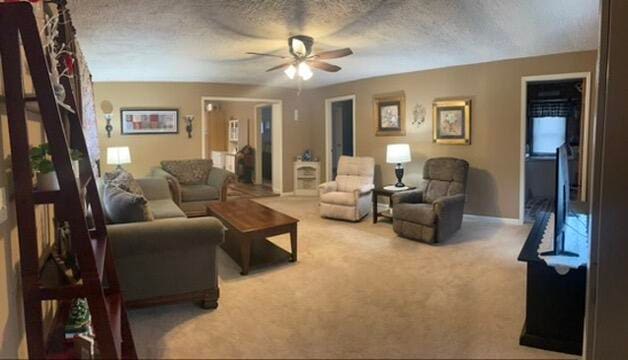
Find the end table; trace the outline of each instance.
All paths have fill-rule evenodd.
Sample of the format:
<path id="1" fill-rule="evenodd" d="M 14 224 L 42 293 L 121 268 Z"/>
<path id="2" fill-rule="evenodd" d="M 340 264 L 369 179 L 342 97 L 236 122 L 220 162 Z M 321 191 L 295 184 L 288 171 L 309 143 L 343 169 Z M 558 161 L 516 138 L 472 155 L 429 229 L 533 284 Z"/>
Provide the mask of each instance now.
<path id="1" fill-rule="evenodd" d="M 398 190 L 392 190 L 390 185 L 383 187 L 378 187 L 373 190 L 372 198 L 373 206 L 373 224 L 377 223 L 379 215 L 380 216 L 388 218 L 392 218 L 392 214 L 390 210 L 392 209 L 391 196 L 396 193 L 412 190 L 416 189 L 416 187 L 405 187 Z M 389 208 L 382 211 L 378 211 L 378 196 L 386 196 L 389 200 Z"/>

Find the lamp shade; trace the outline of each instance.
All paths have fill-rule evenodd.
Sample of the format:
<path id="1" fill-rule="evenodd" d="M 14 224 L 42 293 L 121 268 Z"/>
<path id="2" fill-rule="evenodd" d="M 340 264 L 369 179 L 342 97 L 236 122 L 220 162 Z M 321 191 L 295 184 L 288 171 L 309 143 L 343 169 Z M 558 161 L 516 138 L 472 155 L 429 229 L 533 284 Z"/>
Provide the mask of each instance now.
<path id="1" fill-rule="evenodd" d="M 129 147 L 123 146 L 125 147 L 107 147 L 107 164 L 112 165 L 116 165 L 127 164 L 131 163 L 131 159 L 130 154 Z"/>
<path id="2" fill-rule="evenodd" d="M 386 163 L 406 163 L 411 161 L 411 155 L 410 148 L 409 144 L 389 144 L 387 146 Z"/>

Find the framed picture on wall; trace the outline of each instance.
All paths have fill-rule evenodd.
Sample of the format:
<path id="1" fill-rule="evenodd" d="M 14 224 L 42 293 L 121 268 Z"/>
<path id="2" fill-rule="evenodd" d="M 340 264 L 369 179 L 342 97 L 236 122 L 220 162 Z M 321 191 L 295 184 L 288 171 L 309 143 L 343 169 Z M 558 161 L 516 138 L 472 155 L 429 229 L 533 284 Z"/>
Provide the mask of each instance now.
<path id="1" fill-rule="evenodd" d="M 377 95 L 375 95 L 373 99 L 373 116 L 376 121 L 376 136 L 401 136 L 405 135 L 405 95 L 403 91 L 393 93 Z"/>
<path id="2" fill-rule="evenodd" d="M 433 142 L 440 144 L 458 144 L 469 145 L 471 142 L 471 99 L 461 99 L 459 100 L 451 100 L 435 101 L 433 104 Z"/>
<path id="3" fill-rule="evenodd" d="M 121 135 L 152 134 L 177 134 L 179 131 L 178 120 L 178 109 L 121 109 Z"/>

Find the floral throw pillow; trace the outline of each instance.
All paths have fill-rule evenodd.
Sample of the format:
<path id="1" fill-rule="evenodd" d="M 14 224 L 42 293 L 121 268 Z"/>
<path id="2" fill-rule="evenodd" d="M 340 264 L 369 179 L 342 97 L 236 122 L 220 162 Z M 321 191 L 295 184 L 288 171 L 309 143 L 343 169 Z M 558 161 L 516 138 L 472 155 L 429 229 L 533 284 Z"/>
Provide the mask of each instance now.
<path id="1" fill-rule="evenodd" d="M 128 192 L 138 195 L 143 196 L 144 194 L 142 189 L 138 182 L 134 178 L 131 173 L 123 169 L 118 169 L 113 172 L 104 174 L 103 179 L 105 184 L 115 185 Z"/>
<path id="2" fill-rule="evenodd" d="M 213 165 L 212 161 L 207 159 L 200 159 L 196 160 L 171 160 L 161 161 L 161 165 L 164 170 L 176 177 L 180 184 L 185 185 L 203 184 L 206 183 L 211 169 Z"/>

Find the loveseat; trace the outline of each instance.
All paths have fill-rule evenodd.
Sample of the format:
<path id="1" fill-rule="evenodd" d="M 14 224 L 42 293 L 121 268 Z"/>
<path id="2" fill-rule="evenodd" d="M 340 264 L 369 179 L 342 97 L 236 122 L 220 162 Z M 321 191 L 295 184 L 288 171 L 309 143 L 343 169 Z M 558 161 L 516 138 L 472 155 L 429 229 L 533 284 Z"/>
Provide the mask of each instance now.
<path id="1" fill-rule="evenodd" d="M 168 181 L 174 201 L 184 211 L 187 216 L 203 216 L 207 214 L 207 206 L 210 202 L 217 201 L 226 201 L 228 184 L 235 181 L 235 174 L 224 169 L 213 167 L 213 161 L 210 159 L 193 159 L 191 160 L 165 160 L 160 162 L 161 166 L 152 168 L 151 173 L 151 177 L 160 177 L 164 178 Z"/>

